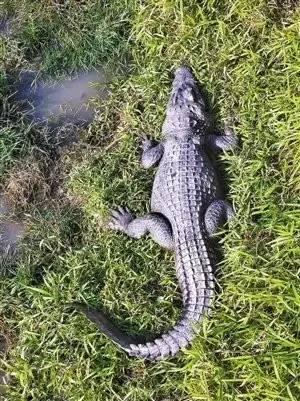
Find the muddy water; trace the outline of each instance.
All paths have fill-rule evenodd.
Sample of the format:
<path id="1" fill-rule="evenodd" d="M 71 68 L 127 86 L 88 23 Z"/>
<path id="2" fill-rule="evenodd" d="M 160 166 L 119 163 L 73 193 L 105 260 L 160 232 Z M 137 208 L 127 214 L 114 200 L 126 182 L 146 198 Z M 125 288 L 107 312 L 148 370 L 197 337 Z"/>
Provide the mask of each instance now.
<path id="1" fill-rule="evenodd" d="M 50 83 L 46 83 L 39 79 L 36 72 L 23 71 L 19 76 L 17 81 L 13 83 L 14 100 L 22 102 L 27 114 L 33 121 L 53 127 L 63 126 L 67 124 L 80 125 L 86 125 L 93 121 L 95 113 L 95 108 L 92 103 L 93 100 L 106 99 L 108 95 L 107 83 L 107 79 L 104 73 L 99 71 L 80 73 L 66 79 Z"/>
<path id="2" fill-rule="evenodd" d="M 99 106 L 99 100 L 103 100 L 107 98 L 109 94 L 107 86 L 107 78 L 103 71 L 97 71 L 85 72 L 76 74 L 69 78 L 57 81 L 50 80 L 44 81 L 40 78 L 37 72 L 31 71 L 23 71 L 17 77 L 10 77 L 10 83 L 11 91 L 10 102 L 16 102 L 20 106 L 20 110 L 24 112 L 30 121 L 39 124 L 42 128 L 46 128 L 47 138 L 56 147 L 64 146 L 76 141 L 76 127 L 85 127 L 93 121 L 96 112 L 93 100 L 98 100 L 97 107 Z M 24 236 L 25 228 L 24 224 L 20 221 L 10 217 L 10 207 L 0 193 L 0 270 L 3 263 L 4 258 L 15 253 L 22 237 Z"/>
<path id="3" fill-rule="evenodd" d="M 0 223 L 0 254 L 5 254 L 14 253 L 17 245 L 20 240 L 23 236 L 24 232 L 24 226 L 21 222 L 9 220 L 5 220 Z"/>
<path id="4" fill-rule="evenodd" d="M 17 246 L 20 241 L 24 235 L 25 229 L 24 223 L 16 219 L 11 216 L 11 212 L 8 201 L 4 197 L 0 195 L 0 274 L 1 272 L 1 266 L 7 257 L 12 255 L 16 252 Z"/>
<path id="5" fill-rule="evenodd" d="M 12 19 L 5 15 L 4 15 L 0 17 L 0 36 L 7 38 L 12 35 Z"/>

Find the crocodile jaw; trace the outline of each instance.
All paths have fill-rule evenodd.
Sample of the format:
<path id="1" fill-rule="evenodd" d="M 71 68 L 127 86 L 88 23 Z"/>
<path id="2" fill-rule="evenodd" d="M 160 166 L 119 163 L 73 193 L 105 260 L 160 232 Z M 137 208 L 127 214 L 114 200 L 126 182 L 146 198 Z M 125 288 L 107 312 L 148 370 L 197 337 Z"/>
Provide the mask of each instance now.
<path id="1" fill-rule="evenodd" d="M 206 131 L 207 124 L 208 120 L 205 103 L 202 95 L 200 91 L 196 80 L 190 68 L 185 66 L 182 66 L 176 69 L 171 93 L 166 112 L 166 117 L 163 126 L 163 133 L 167 136 L 185 137 L 196 134 L 203 135 Z"/>

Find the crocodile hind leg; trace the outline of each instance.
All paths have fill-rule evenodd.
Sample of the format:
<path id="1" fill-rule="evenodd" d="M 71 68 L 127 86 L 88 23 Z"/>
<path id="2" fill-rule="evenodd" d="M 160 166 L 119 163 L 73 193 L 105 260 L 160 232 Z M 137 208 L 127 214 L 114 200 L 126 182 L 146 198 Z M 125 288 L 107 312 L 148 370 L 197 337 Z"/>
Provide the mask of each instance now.
<path id="1" fill-rule="evenodd" d="M 210 236 L 216 233 L 217 229 L 227 221 L 233 218 L 234 212 L 232 206 L 227 202 L 223 200 L 214 200 L 208 207 L 205 213 L 204 219 L 207 232 Z"/>
<path id="2" fill-rule="evenodd" d="M 171 226 L 167 219 L 164 216 L 157 213 L 149 213 L 141 217 L 135 218 L 127 208 L 119 207 L 111 212 L 111 219 L 109 227 L 127 234 L 130 237 L 138 239 L 147 234 L 150 234 L 153 240 L 166 249 L 173 250 L 174 246 Z"/>

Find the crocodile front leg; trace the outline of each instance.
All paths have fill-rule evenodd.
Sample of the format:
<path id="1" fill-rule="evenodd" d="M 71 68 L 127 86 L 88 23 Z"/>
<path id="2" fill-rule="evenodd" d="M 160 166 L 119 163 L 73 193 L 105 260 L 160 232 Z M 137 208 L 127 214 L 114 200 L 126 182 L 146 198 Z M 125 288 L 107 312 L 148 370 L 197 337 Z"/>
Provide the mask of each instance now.
<path id="1" fill-rule="evenodd" d="M 204 217 L 206 229 L 209 236 L 215 234 L 218 228 L 228 221 L 234 217 L 234 212 L 232 207 L 227 201 L 221 200 L 214 200 L 208 207 L 205 213 Z"/>
<path id="2" fill-rule="evenodd" d="M 158 164 L 161 159 L 163 155 L 164 148 L 162 144 L 149 139 L 145 137 L 144 136 L 142 146 L 143 150 L 142 159 L 142 166 L 145 168 L 149 168 Z"/>
<path id="3" fill-rule="evenodd" d="M 238 143 L 238 140 L 232 129 L 226 128 L 224 134 L 220 135 L 208 135 L 207 140 L 207 144 L 214 150 L 226 150 L 224 151 L 230 150 L 236 147 Z"/>
<path id="4" fill-rule="evenodd" d="M 163 247 L 170 250 L 174 250 L 174 245 L 171 226 L 166 218 L 158 213 L 149 213 L 142 217 L 135 218 L 127 208 L 119 207 L 111 212 L 111 219 L 109 227 L 127 234 L 130 237 L 138 239 L 147 234 L 150 234 L 153 240 Z"/>

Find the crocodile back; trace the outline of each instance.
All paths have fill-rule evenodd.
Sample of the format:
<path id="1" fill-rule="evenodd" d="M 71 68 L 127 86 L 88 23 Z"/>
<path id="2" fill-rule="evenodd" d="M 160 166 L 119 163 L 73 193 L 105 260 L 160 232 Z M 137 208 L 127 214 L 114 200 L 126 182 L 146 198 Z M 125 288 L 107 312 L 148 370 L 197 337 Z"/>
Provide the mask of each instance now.
<path id="1" fill-rule="evenodd" d="M 166 216 L 171 223 L 175 245 L 176 263 L 176 273 L 182 293 L 184 308 L 183 318 L 192 321 L 198 321 L 203 312 L 209 304 L 212 297 L 214 282 L 212 270 L 212 260 L 209 243 L 204 224 L 204 213 L 211 202 L 219 196 L 219 187 L 215 171 L 203 146 L 198 145 L 188 139 L 178 141 L 171 138 L 166 141 L 164 156 L 159 166 L 154 182 L 151 204 L 153 211 L 158 212 Z"/>
<path id="2" fill-rule="evenodd" d="M 173 137 L 168 139 L 165 144 L 165 150 L 163 158 L 160 163 L 154 182 L 151 203 L 152 210 L 166 216 L 172 225 L 176 258 L 176 274 L 182 291 L 183 309 L 181 318 L 173 328 L 152 342 L 144 344 L 130 344 L 126 351 L 131 355 L 152 359 L 161 359 L 171 355 L 175 355 L 178 350 L 186 346 L 194 337 L 197 331 L 196 325 L 209 307 L 213 298 L 214 282 L 212 267 L 212 259 L 209 254 L 208 241 L 203 218 L 206 208 L 218 195 L 218 184 L 214 169 L 203 148 L 189 140 L 177 140 Z"/>

